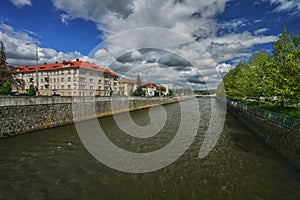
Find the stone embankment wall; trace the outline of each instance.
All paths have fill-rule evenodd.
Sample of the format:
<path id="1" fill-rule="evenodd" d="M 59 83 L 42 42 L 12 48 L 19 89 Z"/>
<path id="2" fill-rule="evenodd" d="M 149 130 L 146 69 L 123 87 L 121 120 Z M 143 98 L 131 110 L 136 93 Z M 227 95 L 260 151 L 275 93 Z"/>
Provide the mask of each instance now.
<path id="1" fill-rule="evenodd" d="M 229 103 L 227 105 L 227 110 L 238 119 L 252 130 L 256 134 L 261 138 L 271 147 L 287 159 L 295 166 L 300 170 L 300 132 L 286 127 L 270 120 L 254 114 L 247 111 L 241 108 L 233 106 Z"/>
<path id="2" fill-rule="evenodd" d="M 111 115 L 116 113 L 120 113 L 128 111 L 132 111 L 147 108 L 158 105 L 173 103 L 191 98 L 192 97 L 170 98 L 123 98 L 119 97 L 113 98 L 94 98 L 78 97 L 74 98 L 70 97 L 0 97 L 0 138 L 11 136 L 38 130 L 50 128 L 73 123 L 74 121 L 82 121 Z"/>

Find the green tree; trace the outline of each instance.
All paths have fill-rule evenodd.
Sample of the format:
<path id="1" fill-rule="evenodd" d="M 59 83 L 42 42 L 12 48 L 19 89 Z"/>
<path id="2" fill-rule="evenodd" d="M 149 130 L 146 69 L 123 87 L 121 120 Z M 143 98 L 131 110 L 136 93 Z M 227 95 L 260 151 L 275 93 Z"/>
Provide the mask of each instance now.
<path id="1" fill-rule="evenodd" d="M 250 57 L 248 61 L 247 60 L 247 65 L 250 67 L 249 70 L 248 76 L 249 82 L 248 84 L 250 84 L 248 88 L 247 96 L 255 97 L 256 100 L 259 101 L 261 96 L 262 97 L 266 97 L 271 96 L 270 89 L 272 84 L 272 80 L 269 76 L 272 72 L 271 60 L 271 56 L 265 52 L 261 51 L 258 51 Z"/>
<path id="2" fill-rule="evenodd" d="M 295 101 L 299 103 L 299 90 L 300 90 L 299 86 L 300 82 L 300 64 L 299 35 L 292 36 L 286 29 L 283 29 L 282 33 L 274 43 L 273 46 L 273 59 L 272 63 L 273 67 L 273 72 L 271 73 L 271 77 L 273 81 L 273 85 L 272 90 L 275 96 L 278 96 L 280 104 L 283 107 L 286 100 Z"/>
<path id="3" fill-rule="evenodd" d="M 249 82 L 249 66 L 246 64 L 242 62 L 240 62 L 237 66 L 229 71 L 224 77 L 223 82 L 225 87 L 226 97 L 232 99 L 236 99 L 244 97 L 246 94 L 246 93 L 251 86 Z"/>
<path id="4" fill-rule="evenodd" d="M 6 81 L 0 89 L 0 93 L 5 95 L 9 95 L 11 93 L 12 89 L 11 83 L 7 81 Z"/>
<path id="5" fill-rule="evenodd" d="M 34 96 L 36 93 L 35 89 L 34 91 L 34 86 L 32 85 L 30 85 L 28 91 L 28 95 L 30 96 Z"/>
<path id="6" fill-rule="evenodd" d="M 24 87 L 24 81 L 17 78 L 17 72 L 16 68 L 10 65 L 6 62 L 6 53 L 4 45 L 2 41 L 0 41 L 0 88 L 5 83 L 8 81 L 9 82 L 17 88 L 21 88 Z"/>

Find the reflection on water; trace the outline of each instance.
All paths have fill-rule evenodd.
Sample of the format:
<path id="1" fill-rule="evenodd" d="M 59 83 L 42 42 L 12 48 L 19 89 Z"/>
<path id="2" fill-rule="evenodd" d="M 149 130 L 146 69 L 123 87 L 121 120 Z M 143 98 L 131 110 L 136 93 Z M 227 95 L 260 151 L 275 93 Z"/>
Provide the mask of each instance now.
<path id="1" fill-rule="evenodd" d="M 142 174 L 132 174 L 120 172 L 107 167 L 92 157 L 83 146 L 77 134 L 74 126 L 70 125 L 41 131 L 6 139 L 0 141 L 0 199 L 300 199 L 300 173 L 268 147 L 235 119 L 227 114 L 223 131 L 214 149 L 203 159 L 199 159 L 198 155 L 210 117 L 210 99 L 199 99 L 201 114 L 201 121 L 197 136 L 187 152 L 178 160 L 169 166 L 158 171 Z M 118 129 L 112 117 L 102 118 L 100 123 L 107 135 L 116 145 L 134 152 L 148 152 L 156 150 L 166 145 L 176 133 L 180 119 L 176 114 L 180 108 L 177 103 L 165 106 L 168 115 L 167 124 L 161 132 L 152 138 L 146 139 L 131 138 Z M 131 113 L 132 118 L 141 126 L 149 123 L 149 115 L 147 109 Z"/>

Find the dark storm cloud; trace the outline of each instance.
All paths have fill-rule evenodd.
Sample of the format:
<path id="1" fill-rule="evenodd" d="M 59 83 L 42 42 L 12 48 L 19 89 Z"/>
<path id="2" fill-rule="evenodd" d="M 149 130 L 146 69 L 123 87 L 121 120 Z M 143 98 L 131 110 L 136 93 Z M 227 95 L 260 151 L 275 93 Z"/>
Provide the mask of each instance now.
<path id="1" fill-rule="evenodd" d="M 204 78 L 200 75 L 193 75 L 195 76 L 191 76 L 187 78 L 188 82 L 195 84 L 199 84 L 204 85 L 207 83 L 202 79 Z"/>
<path id="2" fill-rule="evenodd" d="M 191 63 L 179 56 L 174 54 L 168 53 L 166 53 L 160 57 L 158 61 L 158 63 L 163 65 L 170 66 L 192 66 Z"/>
<path id="3" fill-rule="evenodd" d="M 140 58 L 133 57 L 131 52 L 127 53 L 123 55 L 118 57 L 116 60 L 121 63 L 133 63 L 139 61 L 144 61 L 142 60 L 144 59 Z"/>
<path id="4" fill-rule="evenodd" d="M 178 55 L 165 51 L 157 49 L 151 49 L 147 48 L 149 49 L 141 49 L 137 51 L 134 52 L 136 53 L 130 52 L 125 54 L 117 58 L 118 63 L 141 63 L 150 64 L 157 63 L 162 68 L 167 68 L 171 67 L 177 71 L 189 71 L 192 66 L 192 64 L 187 61 L 183 58 Z"/>
<path id="5" fill-rule="evenodd" d="M 83 18 L 87 20 L 97 21 L 101 19 L 105 14 L 111 13 L 115 13 L 119 16 L 123 18 L 127 18 L 133 11 L 133 1 L 131 0 L 103 0 L 99 1 L 91 0 L 77 0 L 75 4 L 74 2 L 76 1 L 62 0 L 52 0 L 54 5 L 56 9 L 64 11 L 68 15 L 69 15 L 71 19 L 78 18 Z"/>

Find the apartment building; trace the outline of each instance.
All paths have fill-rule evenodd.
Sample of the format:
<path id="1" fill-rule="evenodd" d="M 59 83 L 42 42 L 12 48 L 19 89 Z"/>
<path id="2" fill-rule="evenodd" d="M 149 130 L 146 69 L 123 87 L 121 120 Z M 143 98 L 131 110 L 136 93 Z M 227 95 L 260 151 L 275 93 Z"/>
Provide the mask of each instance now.
<path id="1" fill-rule="evenodd" d="M 119 79 L 118 86 L 118 90 L 120 95 L 123 96 L 131 96 L 131 95 L 137 88 L 137 82 L 136 80 L 132 80 L 123 78 L 120 81 Z"/>
<path id="2" fill-rule="evenodd" d="M 38 89 L 40 95 L 55 95 L 53 94 L 64 96 L 110 96 L 114 93 L 118 93 L 118 75 L 106 69 L 100 67 L 95 64 L 77 59 L 76 61 L 69 61 L 57 62 L 50 64 L 45 63 L 38 66 Z M 31 85 L 36 86 L 36 66 L 17 66 L 18 78 L 24 80 L 25 84 L 25 88 L 21 92 L 27 92 L 30 86 Z"/>

